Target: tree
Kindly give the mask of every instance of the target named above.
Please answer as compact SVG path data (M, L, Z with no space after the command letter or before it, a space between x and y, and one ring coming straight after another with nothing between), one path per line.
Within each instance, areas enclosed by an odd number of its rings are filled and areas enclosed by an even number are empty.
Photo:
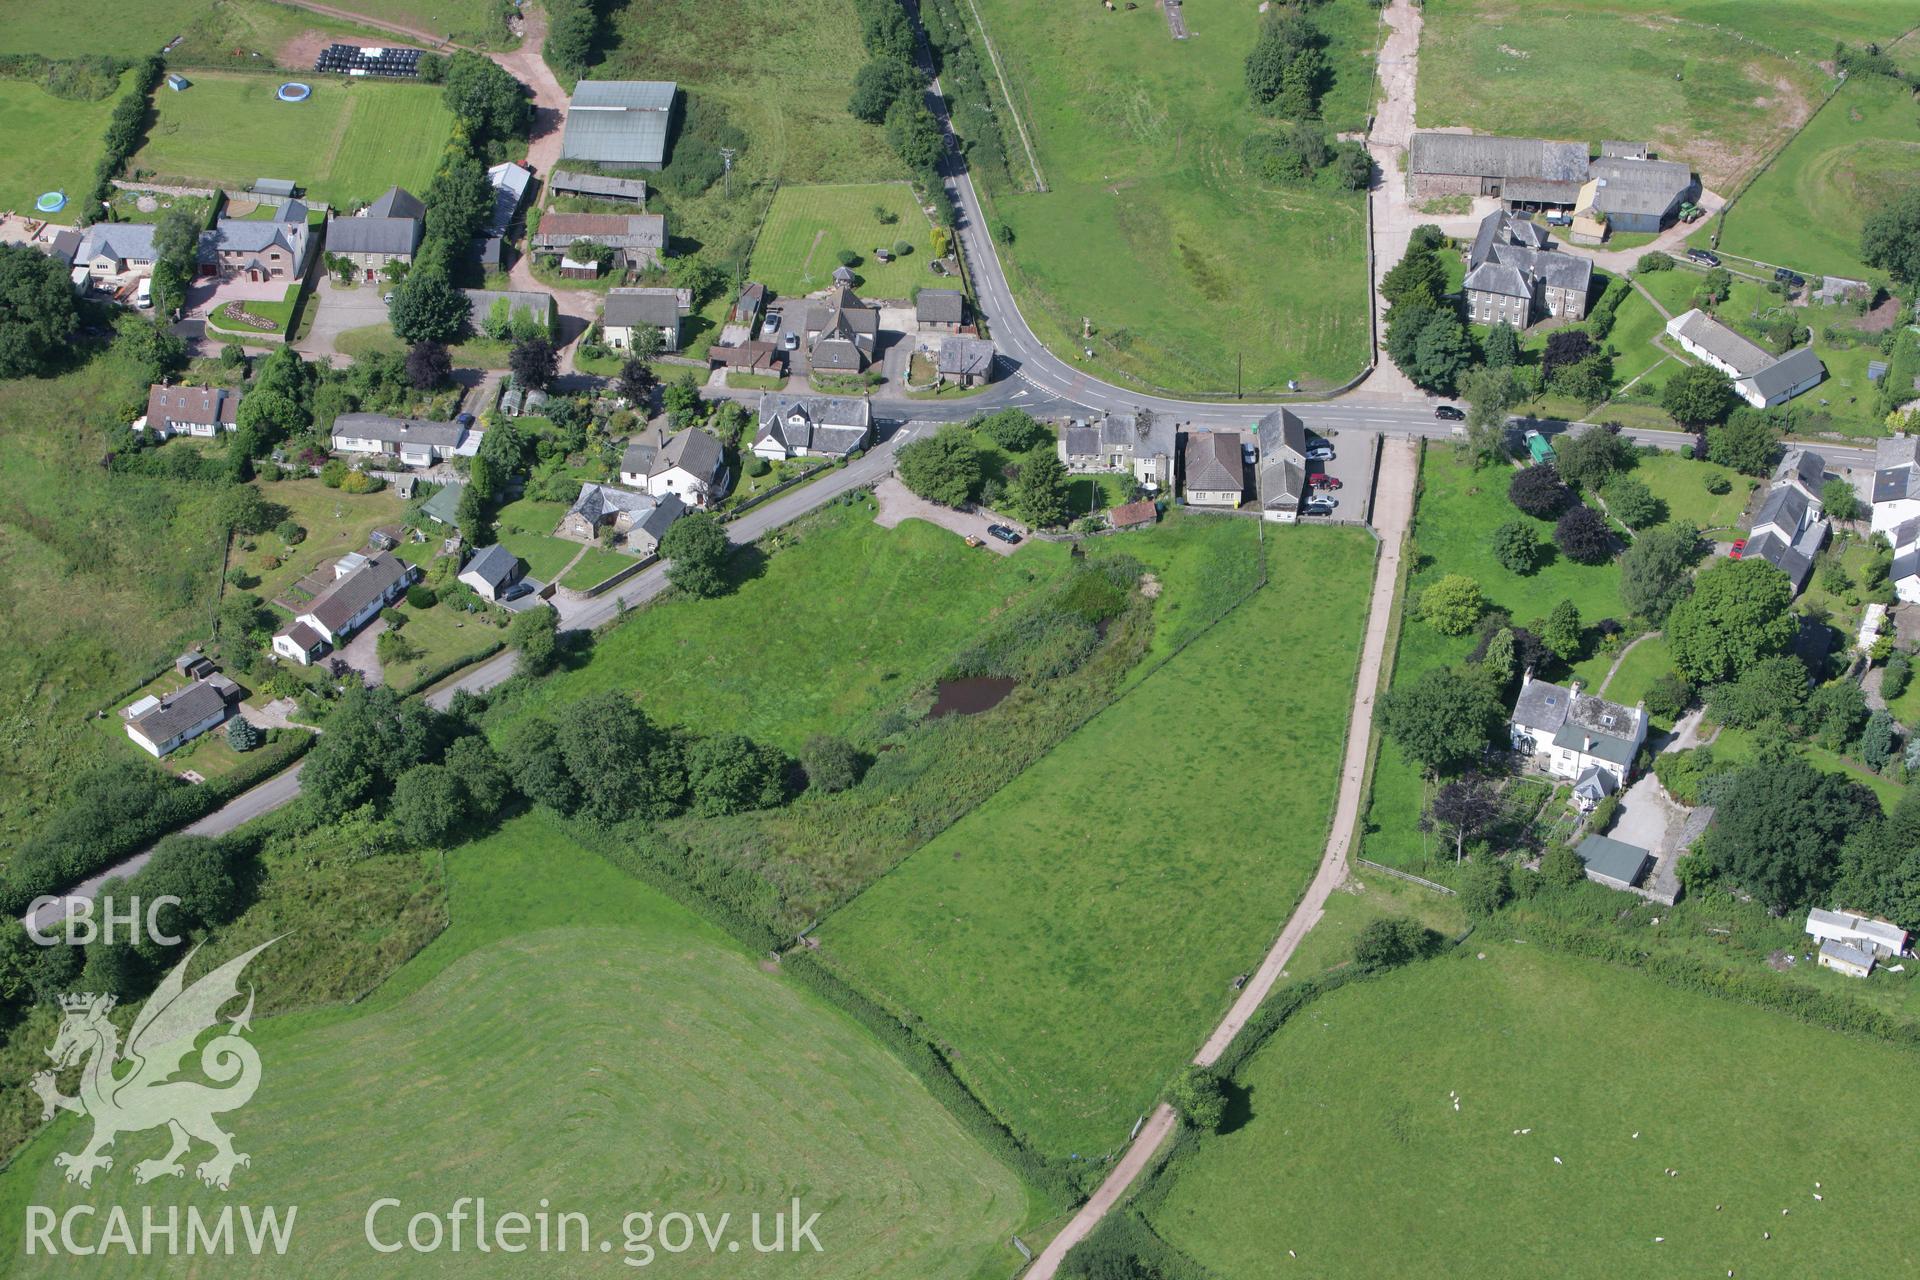
M616 383L616 388L620 397L643 414L650 403L652 390L658 381L651 366L645 359L637 355L629 355L622 364Z
M1798 673L1805 702L1808 731L1822 747L1835 752L1843 751L1853 742L1869 719L1864 691L1851 680L1845 678L1820 686L1810 697L1804 693L1805 671L1802 666ZM1797 659L1774 659L1800 666Z
M493 533L488 515L487 504L482 488L471 482L463 487L456 505L455 522L462 537L469 545L477 547L488 545L493 541Z
M920 95L913 95L895 102L885 116L885 132L889 144L910 171L917 173L931 172L935 169L944 151L944 137L939 124Z
M1363 144L1353 140L1342 140L1334 145L1328 167L1341 190L1364 191L1372 185L1374 170L1372 157Z
M221 494L216 507L216 519L221 526L234 533L245 534L259 534L275 524L275 514L255 487L249 484L231 485Z
M1538 634L1548 650L1563 661L1570 662L1581 652L1584 644L1584 635L1580 613L1573 601L1564 599L1556 604L1540 627Z
M508 629L507 644L519 654L516 670L521 674L538 677L552 670L559 660L557 616L551 608L532 608L516 614Z
M406 371L409 382L415 389L425 391L445 385L451 376L452 364L450 353L443 342L423 341L411 345L406 358Z
M1369 921L1356 936L1353 948L1353 960L1356 967L1364 971L1378 972L1397 967L1418 958L1432 948L1435 937L1434 933L1408 917L1388 916Z
M264 739L264 735L243 715L236 715L227 722L226 735L229 744L236 752L245 753L257 749Z
M141 381L155 382L186 367L187 352L184 340L163 323L140 314L125 314L116 320L113 348L116 354L129 364L138 368ZM5 354L10 341L4 325L0 325L0 368L4 367Z
M1778 446L1778 432L1763 415L1744 407L1733 412L1726 422L1707 428L1708 460L1752 476L1766 476L1771 472Z
M1558 437L1554 449L1558 472L1567 481L1591 492L1599 492L1613 477L1633 465L1633 447L1622 437L1604 428L1596 427Z
M1507 414L1520 399L1520 389L1511 369L1506 367L1485 367L1471 370L1461 381L1460 392L1469 405L1466 420L1470 452L1476 465L1498 464L1504 459Z
M1730 295L1732 284L1732 274L1723 267L1713 267L1706 272L1696 297L1707 309L1711 309L1727 299Z
M155 226L153 241L155 258L152 280L152 301L157 312L166 316L184 304L187 287L197 272L203 221L192 207L183 202L170 207Z
M1489 638L1480 659L1480 666L1497 689L1504 690L1512 680L1517 664L1516 638L1513 629L1503 626Z
M165 837L156 845L151 859L128 887L149 902L168 895L180 898L180 909L194 924L205 928L233 920L245 906L247 895L240 878L235 875L235 865L247 856L244 842L177 834Z
M1664 624L1671 609L1692 590L1692 568L1700 557L1702 546L1697 530L1688 523L1660 525L1639 535L1622 555L1620 593L1625 608L1656 626Z
M1279 6L1269 12L1244 65L1245 83L1256 106L1276 115L1297 119L1313 114L1329 73L1326 57L1319 47L1324 41L1314 24L1295 6Z
M1068 501L1069 478L1064 466L1051 451L1034 455L1021 464L1019 473L1009 488L1009 500L1016 516L1031 527L1042 528L1064 524L1069 514Z
M236 415L237 432L250 434L263 454L272 446L307 429L312 421L295 399L276 389L257 386L243 397Z
M1793 590L1785 575L1762 559L1719 560L1697 577L1692 593L1673 607L1664 626L1677 669L1699 687L1724 682L1760 659L1788 651L1798 630L1789 608Z
M407 275L408 280L424 266L434 273L443 275L453 269L455 255L462 252L486 228L492 216L494 192L485 167L476 156L463 151L456 156L450 151L421 198L426 208L424 240Z
M534 337L514 343L509 353L509 366L517 386L545 391L551 385L558 372L558 357L550 341L543 337Z
M1863 505L1853 484L1845 478L1836 476L1824 481L1821 492L1821 504L1828 518L1840 521L1847 521L1859 518L1863 513Z
M1912 672L1912 660L1905 651L1896 650L1887 657L1884 668L1881 687L1881 696L1890 701L1898 698L1909 684Z
M301 794L311 813L320 821L330 821L389 791L402 773L434 757L442 748L446 719L417 700L403 700L391 688L350 686L327 718L326 733L318 737L306 756L301 775Z
M1465 845L1490 827L1500 816L1499 796L1490 780L1476 773L1468 773L1441 786L1435 794L1421 820L1420 830L1438 832L1451 838L1455 846L1456 864L1465 859Z
M1640 530L1659 522L1664 514L1664 504L1654 496L1646 484L1630 476L1618 476L1604 487L1603 496L1610 513L1631 529Z
M1169 1088L1169 1100L1184 1122L1202 1132L1217 1132L1225 1118L1227 1101L1223 1081L1209 1069L1195 1065L1188 1065Z
M1792 754L1776 754L1734 772L1718 796L1716 819L1702 840L1713 869L1751 892L1775 912L1802 907L1819 898L1835 876L1838 852L1853 831L1876 822L1880 806L1869 790L1840 776L1821 772Z
M1477 857L1457 875L1457 894L1469 917L1479 919L1490 917L1511 899L1513 889L1510 869L1505 863L1491 857Z
M690 296L696 308L715 295L728 283L727 272L706 254L696 252L675 257L669 261L667 271L670 284L677 289L685 290Z
M1802 720L1808 701L1806 668L1796 657L1781 655L1760 660L1739 673L1735 679L1715 686L1708 693L1708 708L1713 717L1724 725L1738 729L1751 729L1773 724L1783 730L1796 728ZM1860 716L1864 718L1864 701L1860 705ZM1850 727L1845 739L1852 736Z
M1479 584L1471 578L1457 573L1449 573L1421 593L1418 608L1421 619L1443 635L1463 635L1472 629L1484 610L1484 598Z
M1666 720L1676 720L1687 711L1692 704L1695 694L1693 686L1679 673L1670 671L1656 678L1646 695L1647 710L1654 716Z
M1585 864L1571 846L1562 841L1551 846L1542 856L1539 865L1539 873L1549 885L1564 888L1579 884L1585 877Z
M580 795L579 811L595 821L614 822L637 816L653 819L671 816L683 810L687 789L686 769L677 738L654 723L628 696L615 690L583 698L556 729L554 742Z
M720 735L699 740L686 753L686 765L693 811L702 816L718 816L776 805L784 795L785 761L777 750L759 747L742 735Z
M408 343L457 341L465 332L470 305L464 295L450 284L443 271L417 267L396 290L389 311L390 324L396 336Z
M1431 774L1481 754L1503 712L1487 683L1444 668L1432 668L1407 687L1389 690L1379 701L1383 731L1405 755Z
M871 124L881 124L896 101L920 92L921 86L919 74L908 61L891 57L872 58L856 73L853 92L847 109L858 119Z
M77 316L72 287L65 267L52 257L26 245L0 244L0 380L43 375L51 373L65 353Z
M1889 712L1883 707L1872 712L1860 737L1859 750L1862 761L1876 771L1882 770L1891 758L1897 741L1895 722Z
M1392 362L1410 377L1420 336L1427 322L1439 313L1435 306L1416 300L1411 300L1390 310L1387 317L1384 345Z
M957 426L946 426L931 436L908 443L897 452L896 463L901 480L910 491L927 500L950 507L962 507L972 496L980 478L979 456L968 432Z
M1017 409L1006 409L976 420L969 426L975 426L999 447L1010 453L1026 453L1052 437L1050 430L1024 411Z
M1895 281L1910 287L1920 283L1920 188L1907 187L1869 214L1864 221L1861 234L1861 259L1869 265L1885 270Z
M443 99L449 111L467 126L468 135L477 143L527 137L533 120L533 105L523 85L490 58L461 49L445 61Z
M467 820L469 799L459 774L441 764L427 763L408 769L396 779L388 814L404 839L414 847L436 847L442 845Z
M1553 519L1566 509L1572 498L1553 463L1544 463L1524 468L1515 474L1509 485L1508 494L1510 500L1521 512L1539 519Z
M692 373L683 373L666 384L663 394L663 405L672 423L677 427L704 416L705 405L699 393L699 385Z
M1724 373L1705 365L1689 365L1670 377L1662 391L1661 406L1677 422L1690 429L1699 429L1723 421L1737 401L1730 381Z
M514 784L531 802L543 805L563 814L572 814L579 806L580 794L559 748L556 727L545 719L534 717L509 730L503 742L503 763Z
M1436 309L1447 291L1448 279L1446 266L1437 253L1430 251L1410 251L1381 277L1379 289L1381 295L1392 307L1410 303Z
M717 596L727 587L724 570L732 549L721 521L710 512L694 511L677 520L660 539L659 552L668 560L667 579L675 588L697 597Z
M1441 310L1433 312L1421 329L1414 353L1413 368L1402 370L1419 386L1445 394L1451 392L1458 377L1468 368L1473 356L1472 344L1465 328L1451 311Z
M541 49L544 59L563 74L576 77L585 70L593 55L600 28L599 8L589 0L568 0L548 5L549 31Z
M1578 563L1593 565L1605 562L1613 553L1613 534L1603 518L1583 505L1574 507L1561 516L1555 527L1554 543L1565 556Z
M1553 331L1548 335L1541 366L1542 381L1551 381L1561 369L1578 364L1592 356L1598 350L1591 335L1583 329L1565 328ZM1573 473L1563 465L1563 469L1572 479Z
M857 783L860 775L860 756L844 738L826 734L813 734L801 750L801 761L810 789L826 793L844 791Z
M1496 323L1491 328L1483 341L1483 352L1486 365L1494 369L1511 368L1519 363L1520 349L1518 337L1512 326L1502 323Z
M1510 520L1496 527L1490 539L1494 557L1507 570L1521 576L1531 575L1539 567L1541 544L1535 525L1521 520Z

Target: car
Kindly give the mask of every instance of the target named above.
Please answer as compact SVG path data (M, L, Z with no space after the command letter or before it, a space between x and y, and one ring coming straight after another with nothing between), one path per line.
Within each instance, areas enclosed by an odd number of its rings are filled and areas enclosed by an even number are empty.
M1789 285L1790 287L1797 288L1804 286L1806 282L1804 277L1784 267L1778 267L1773 274L1773 279L1777 282Z
M388 291L383 296L383 302L389 306L393 303L395 296L394 292Z
M1021 534L1006 525L994 524L987 527L987 534L1009 545L1016 544L1022 540Z
M1327 442L1323 440L1310 443L1306 455L1308 461L1326 462L1334 460L1336 455L1333 446Z
M964 539L965 545L970 548L977 548L984 545L983 540L977 536L971 535L966 535Z
M783 346L785 350L790 351L797 350L800 342L799 335L794 332L787 332L783 337Z
M1731 559L1738 560L1742 558L1747 542L1744 538L1733 541L1730 548L1729 555Z
M1561 227L1570 226L1574 220L1570 214L1562 213L1549 214L1545 219L1545 223L1550 226Z
M1339 479L1323 472L1309 474L1308 479L1309 485L1314 489L1331 491L1340 489L1344 486Z
M457 415L455 419L456 424L462 427L469 428L473 427L476 421L475 414L464 412Z
M513 584L504 591L500 597L502 601L510 601L518 599L530 593L533 589L532 585L524 580Z
M1326 516L1331 515L1338 507L1338 500L1329 496L1322 495L1309 498L1303 507L1306 515Z
M1716 254L1703 249L1691 248L1686 251L1686 258L1692 262L1711 267L1719 267L1722 261Z
M1443 404L1435 407L1434 413L1435 419L1451 421L1463 421L1465 417L1464 412L1455 406Z

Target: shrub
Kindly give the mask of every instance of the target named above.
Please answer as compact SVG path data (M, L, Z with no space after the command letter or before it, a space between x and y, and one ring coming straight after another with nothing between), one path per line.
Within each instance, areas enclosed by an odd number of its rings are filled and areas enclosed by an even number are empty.
M745 471L748 476L757 478L767 475L771 469L771 464L767 459L758 455L752 455L745 464Z
M433 607L438 601L437 591L424 584L416 583L408 588L406 595L407 604L416 609L423 610Z
M1731 488L1731 483L1728 477L1719 473L1708 474L1704 481L1704 485L1708 493L1718 496L1727 494Z
M1541 464L1526 468L1516 473L1509 485L1508 495L1511 502L1522 512L1540 519L1553 519L1565 510L1571 499L1571 493L1562 481L1556 468L1550 464Z
M243 716L235 716L227 722L226 734L229 745L237 752L245 753L256 749L263 740L262 732Z
M1691 706L1695 692L1692 685L1677 672L1668 672L1657 679L1648 691L1646 698L1647 709L1654 716L1667 720L1677 719Z
M1898 698L1907 686L1911 677L1911 659L1904 651L1895 651L1887 659L1882 678L1881 694L1884 698L1890 700Z
M1658 272L1672 270L1675 266L1675 260L1665 252L1654 251L1641 255L1637 262L1636 270L1643 272Z
M331 459L323 465L319 477L326 487L339 489L349 473L346 463L339 459Z
M276 533L287 546L297 545L304 540L307 531L290 518L280 522L276 527Z
M1436 938L1432 932L1412 920L1401 917L1383 917L1369 922L1356 937L1353 949L1353 962L1361 969L1375 971L1396 967L1419 957L1430 950Z
M1484 598L1479 584L1465 575L1449 573L1422 592L1418 606L1420 617L1442 635L1464 635L1473 628L1484 608Z
M1203 1132L1217 1132L1225 1117L1226 1095L1221 1079L1208 1069L1189 1064L1175 1080L1169 1091L1169 1100L1185 1123Z

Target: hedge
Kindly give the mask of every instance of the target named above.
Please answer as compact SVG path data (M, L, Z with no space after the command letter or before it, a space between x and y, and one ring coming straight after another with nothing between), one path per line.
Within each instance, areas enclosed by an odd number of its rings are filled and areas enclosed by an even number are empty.
M113 180L124 164L138 148L144 133L150 98L164 72L164 62L157 56L150 56L138 64L133 90L122 97L116 105L106 128L103 153L96 169L96 179L88 208L83 211L87 223L98 220L114 193Z
M460 670L483 661L496 655L506 647L504 640L496 640L484 649L473 654L448 660L418 673L407 685L395 690L401 697L408 697L414 695Z

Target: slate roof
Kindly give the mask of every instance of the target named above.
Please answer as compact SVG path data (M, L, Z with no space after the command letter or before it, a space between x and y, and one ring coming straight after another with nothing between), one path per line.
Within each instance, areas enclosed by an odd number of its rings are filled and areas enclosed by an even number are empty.
M1576 778L1573 789L1576 794L1598 800L1614 793L1618 788L1618 778L1614 772L1596 765L1588 765Z
M336 254L357 253L374 253L388 255L411 255L418 247L423 234L423 222L417 217L386 217L369 215L330 218L327 224L326 251Z
M1521 727L1543 732L1555 733L1565 724L1572 697L1566 688L1543 681L1530 679L1525 681L1516 701L1511 721Z
M236 423L238 406L243 396L229 389L217 387L173 386L153 384L150 388L146 414L149 427L157 427L168 424L193 424L228 427Z
M650 472L655 458L659 451L659 442L649 432L636 435L630 438L622 454L620 470L623 475L647 476Z
M448 448L457 447L466 433L466 428L456 422L431 422L382 414L357 412L338 415L330 433L335 437L370 439L397 446L406 443Z
M647 197L647 185L643 180L611 177L556 169L549 177L548 188L557 193L570 193L610 199L626 199L644 203Z
M154 236L157 224L133 223L109 223L101 222L86 228L75 257L76 262L86 263L103 256L125 261L151 262L155 260Z
M425 207L421 200L403 188L396 185L391 187L368 207L367 214L368 218L397 218L419 220L424 219Z
M460 577L472 575L487 583L491 589L496 591L519 576L521 561L501 544L493 543L476 553L461 572Z
M939 344L936 362L937 372L943 375L985 377L990 375L996 352L992 341L952 334Z
M275 196L292 197L297 189L297 184L292 180L265 178L257 178L249 189L255 193Z
M1535 179L1560 183L1585 181L1588 172L1588 151L1584 143L1450 133L1416 132L1412 138L1408 166L1409 174L1467 175L1507 179Z
M1750 527L1755 531L1763 531L1771 526L1777 529L1789 540L1797 536L1809 518L1811 505L1803 492L1795 486L1783 486L1769 490Z
M580 492L568 513L580 515L595 526L617 512L646 513L659 502L651 495L590 482L583 482Z
M1795 481L1812 493L1817 495L1824 481L1826 464L1823 455L1805 448L1795 447L1787 449L1773 474L1772 483L1777 486L1789 484Z
M1748 377L1774 360L1772 354L1695 307L1673 322L1671 332L1699 347L1735 370L1738 377Z
M755 444L771 439L791 453L804 450L839 455L864 446L871 429L871 403L862 399L765 393L760 403Z
M1597 757L1623 769L1631 765L1635 748L1633 736L1638 715L1634 710L1589 694L1570 697L1566 720L1553 737L1554 746Z
M670 437L661 448L654 462L651 474L658 475L676 467L687 471L698 479L710 483L718 477L724 466L724 451L720 443L713 435L699 428L687 428Z
M1279 409L1259 419L1255 432L1260 460L1258 478L1259 499L1263 507L1274 510L1295 510L1306 495L1306 462L1307 436L1303 422L1289 410Z
M1498 262L1489 261L1473 268L1464 279L1463 288L1470 292L1480 292L1531 300L1533 291L1525 273L1513 266Z
M1763 398L1770 399L1808 381L1824 375L1824 366L1810 345L1796 348L1740 380L1751 385Z
M565 249L576 240L585 238L616 248L664 249L666 242L665 216L660 214L593 214L548 212L542 216L533 240L536 248Z
M288 636L303 652L310 654L326 645L327 641L323 635L304 620L296 620L277 634Z
M1185 490L1190 491L1240 491L1243 486L1243 466L1240 437L1237 432L1205 432L1189 434L1184 451L1185 469Z
M635 521L633 527L644 531L657 543L669 526L686 513L686 505L679 495L671 493L656 500L651 510Z
M285 223L308 223L310 210L304 202L291 199L276 208L272 220Z
M676 87L673 82L582 80L577 85L566 113L562 147L563 157L602 163L661 164L664 160Z
M734 346L714 346L709 348L708 360L730 368L752 371L773 369L785 363L785 353L772 341L757 340Z
M1749 536L1742 558L1760 559L1772 564L1788 577L1796 593L1805 587L1816 557L1830 530L1829 522L1812 521L1804 530L1798 530L1790 537L1772 529L1766 529L1754 536ZM1898 578L1898 560L1891 571ZM1789 489L1775 492L1794 492Z
M297 257L303 256L308 231L304 222L290 223L270 221L221 219L212 230L202 232L199 239L199 254L201 262L212 262L218 253L258 253L277 246L285 249Z
M212 716L225 710L229 701L211 681L200 681L162 699L159 705L130 722L130 726L156 745L163 743Z
M1589 872L1615 882L1633 886L1639 885L1654 859L1646 849L1601 835L1587 835L1574 850Z
M934 288L922 288L915 300L916 320L920 323L940 323L961 324L964 317L964 295L958 290Z
M1068 457L1101 459L1115 453L1130 454L1135 458L1171 456L1176 448L1177 432L1173 419L1163 414L1153 414L1145 423L1135 414L1109 413L1096 422L1068 426L1063 434Z
M59 230L49 242L43 242L40 246L41 250L66 266L71 266L85 236L81 231L68 228Z
M340 636L348 621L376 599L384 598L390 589L410 576L411 566L390 553L383 552L367 558L365 563L344 577L338 578L319 593L301 613L313 617L330 633Z
M1876 503L1907 498L1920 498L1920 436L1897 436L1879 440L1876 445L1875 474L1871 500Z
M1696 189L1690 166L1680 162L1604 156L1590 163L1588 177L1599 182L1592 207L1608 214L1665 215Z
M671 288L619 288L608 291L603 313L603 325L620 327L651 326L664 328L676 326L680 317L679 292Z

